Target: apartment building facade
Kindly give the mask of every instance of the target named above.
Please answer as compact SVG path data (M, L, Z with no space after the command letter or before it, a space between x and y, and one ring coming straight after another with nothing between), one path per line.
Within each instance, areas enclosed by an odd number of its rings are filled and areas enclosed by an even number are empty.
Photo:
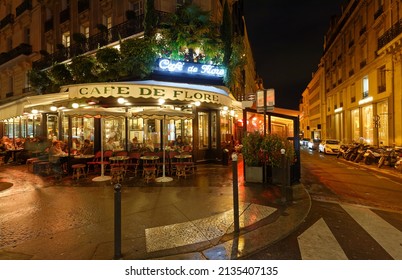
M400 116L402 115L402 71L401 56L402 22L401 18L402 8L399 1L385 0L349 1L342 9L342 16L331 19L330 27L324 39L324 53L320 62L322 66L322 95L321 104L323 108L321 119L321 138L335 138L347 143L354 141L362 141L371 145L388 146L402 146L402 124ZM312 94L306 90L303 94L303 104L306 98L311 99ZM310 113L314 105L309 103Z

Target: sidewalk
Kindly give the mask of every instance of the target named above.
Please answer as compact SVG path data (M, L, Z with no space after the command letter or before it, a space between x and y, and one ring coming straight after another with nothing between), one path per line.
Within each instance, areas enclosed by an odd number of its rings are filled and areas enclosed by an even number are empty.
M122 183L121 201L122 244L121 249L122 259L212 259L238 259L257 251L287 236L300 225L309 212L311 203L309 195L301 184L293 185L293 202L282 203L279 186L264 186L260 184L244 184L242 164L239 160L238 174L240 234L233 234L233 186L232 167L214 164L198 164L196 174L164 183L146 183L142 177L130 177ZM25 166L1 166L0 173L0 218L6 217L4 225L4 241L0 248L0 259L38 259L43 260L60 259L69 260L114 259L114 192L111 182L93 182L90 177L75 182L66 177L60 183L51 178L45 178L28 173ZM12 205L28 207L31 202L33 206L39 204L41 208L25 212L24 216L13 214L18 211Z

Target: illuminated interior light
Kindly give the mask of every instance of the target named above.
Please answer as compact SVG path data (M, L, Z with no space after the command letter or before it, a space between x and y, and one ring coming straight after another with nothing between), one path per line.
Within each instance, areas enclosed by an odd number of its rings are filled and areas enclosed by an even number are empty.
M39 111L36 109L32 109L31 113L34 114L38 114Z
M79 108L79 104L77 103L73 103L72 106L72 108L76 109Z
M336 113L342 112L343 111L343 107L341 107L336 109L333 111Z
M117 99L117 101L119 104L123 104L127 101L125 99L120 97L120 98Z
M224 111L228 111L229 108L226 106L224 106L223 109Z
M360 100L359 100L358 104L360 105L368 103L373 101L373 97L371 96L368 97Z
M201 105L201 102L200 101L196 101L195 103L194 101L194 105L199 106Z
M54 112L57 111L58 108L56 106L52 106L51 105L50 110Z
M165 103L165 99L161 98L158 100L159 105L161 105Z

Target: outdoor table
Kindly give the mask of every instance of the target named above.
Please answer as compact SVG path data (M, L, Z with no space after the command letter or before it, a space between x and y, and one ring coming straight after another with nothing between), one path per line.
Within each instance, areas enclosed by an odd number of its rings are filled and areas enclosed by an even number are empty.
M159 158L159 156L155 156L151 155L152 156L141 156L140 159L144 161L145 164L151 164L149 163L154 164Z
M154 179L156 174L155 175L156 169L156 161L159 160L159 156L152 155L149 155L145 156L141 156L140 158L143 162L143 175L148 183L149 179Z
M94 158L94 155L75 155L74 158L77 159L90 159Z
M112 156L114 157L110 157L109 160L115 162L122 162L126 161L131 157L127 156Z
M180 162L187 161L192 161L192 155L190 154L181 154L179 155L175 155L174 158L179 159Z
M116 181L119 182L123 179L125 175L127 170L127 164L126 166L127 161L131 158L128 156L114 156L109 158L110 164L111 169L110 169L112 177L112 181Z
M11 157L13 160L13 164L14 164L18 163L16 161L16 153L21 152L25 149L22 148L19 148L15 149L9 149L6 151L11 153Z

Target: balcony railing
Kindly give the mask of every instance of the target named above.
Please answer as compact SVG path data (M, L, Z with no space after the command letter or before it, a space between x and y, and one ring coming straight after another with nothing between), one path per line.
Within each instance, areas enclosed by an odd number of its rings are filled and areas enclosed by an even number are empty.
M363 26L359 32L360 37L362 35L366 32L367 29L365 25L364 28Z
M31 10L32 8L32 0L24 0L18 7L17 5L16 11L16 15L17 17L23 13L24 12L28 10Z
M366 60L364 60L360 62L360 69L361 69L366 66L367 63Z
M60 23L62 23L70 19L70 7L69 7L64 10L60 12Z
M55 63L61 62L65 60L70 59L76 56L84 53L95 50L103 46L105 46L111 43L116 42L123 38L126 38L130 36L141 32L144 30L143 23L144 15L139 15L135 19L124 22L109 29L105 32L101 32L89 37L86 44L74 44L67 48L61 49L49 55L48 55L37 61L33 62L33 67L36 69L43 69L49 67Z
M32 46L28 44L24 43L20 44L20 45L6 53L1 53L0 56L0 65L1 65L21 55L28 55L32 53Z
M378 40L378 49L380 49L390 42L395 38L402 33L402 19L401 19L396 23L381 36Z
M10 24L14 22L14 16L13 14L9 14L3 18L0 22L0 29L1 29L8 25L9 24Z
M374 16L374 20L378 18L382 13L383 15L383 7L382 4L376 12L375 12Z

